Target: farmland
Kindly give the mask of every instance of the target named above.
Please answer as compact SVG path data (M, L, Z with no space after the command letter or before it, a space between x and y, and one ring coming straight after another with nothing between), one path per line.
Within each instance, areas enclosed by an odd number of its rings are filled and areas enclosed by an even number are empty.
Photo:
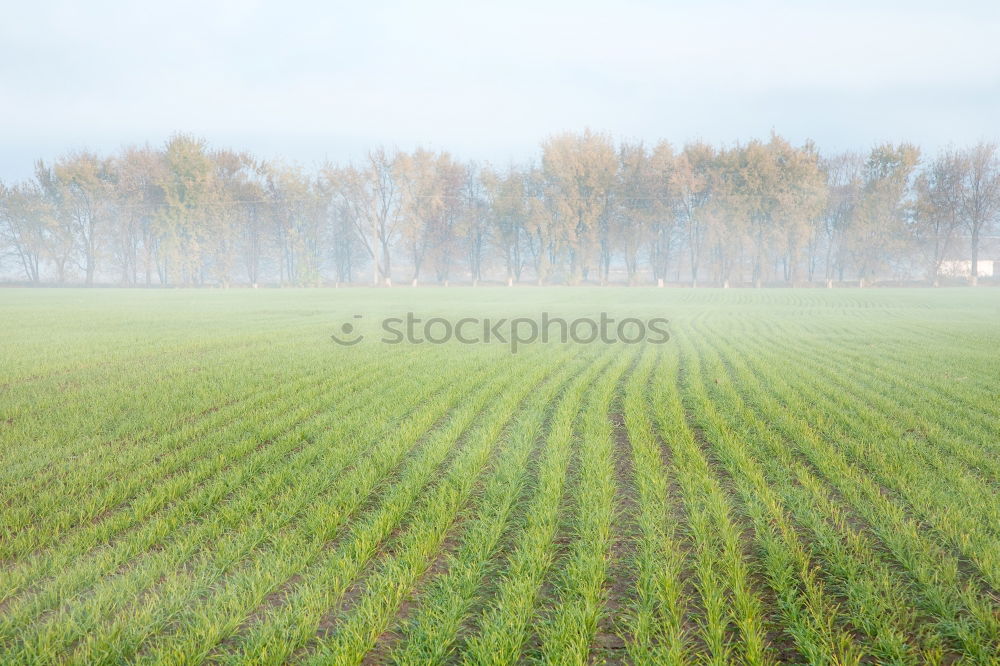
M398 288L322 290L2 290L0 302L0 663L569 663L998 663L1000 654L1000 290L791 290ZM665 317L670 339L662 344L536 342L516 350L503 343L384 344L379 322L409 312L455 321L464 317ZM346 346L330 339L346 330L359 342Z

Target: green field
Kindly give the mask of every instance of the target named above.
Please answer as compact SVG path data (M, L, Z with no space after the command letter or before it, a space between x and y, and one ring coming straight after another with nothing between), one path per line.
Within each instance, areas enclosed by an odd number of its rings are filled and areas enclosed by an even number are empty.
M0 299L0 663L557 663L997 663L1000 658L1000 290L397 289L385 290L2 290ZM379 322L409 312L441 317L638 316L670 319L666 344L524 344L515 355L507 344L383 344ZM352 347L332 342L347 321L365 338Z

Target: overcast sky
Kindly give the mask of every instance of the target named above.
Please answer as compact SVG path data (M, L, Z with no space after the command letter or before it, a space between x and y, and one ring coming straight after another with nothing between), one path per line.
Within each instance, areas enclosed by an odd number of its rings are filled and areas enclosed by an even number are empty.
M134 2L6 1L0 32L0 180L29 176L35 158L51 159L74 147L110 152L127 143L162 144L173 131L193 132L215 145L246 149L311 167L327 159L346 162L377 144L447 148L458 156L502 164L533 158L540 141L554 132L590 127L623 138L726 141L766 136L772 128L798 142L811 137L824 149L869 148L875 141L909 139L931 149L1000 136L1000 2L649 2L322 2L186 1Z

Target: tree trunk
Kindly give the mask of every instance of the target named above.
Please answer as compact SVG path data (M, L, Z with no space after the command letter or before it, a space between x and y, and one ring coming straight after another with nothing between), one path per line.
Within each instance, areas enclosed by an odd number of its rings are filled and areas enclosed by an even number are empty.
M978 263L979 237L979 228L974 226L971 239L971 259L970 282L970 286L974 287L978 285Z

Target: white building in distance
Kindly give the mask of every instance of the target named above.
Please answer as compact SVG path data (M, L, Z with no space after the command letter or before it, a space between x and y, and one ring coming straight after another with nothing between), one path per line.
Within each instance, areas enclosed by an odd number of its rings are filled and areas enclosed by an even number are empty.
M938 273L941 277L966 278L971 277L972 269L971 253L968 238L959 238L952 244L953 250L947 254L945 260L941 262ZM1000 237L994 236L985 236L980 239L977 262L977 277L982 278L991 278L1000 276Z

